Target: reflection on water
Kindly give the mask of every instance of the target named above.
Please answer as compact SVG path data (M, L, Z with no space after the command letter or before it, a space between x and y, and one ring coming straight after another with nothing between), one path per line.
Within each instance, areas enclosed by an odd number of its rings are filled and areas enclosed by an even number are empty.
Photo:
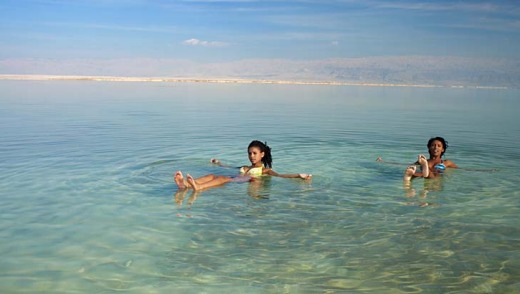
M1 82L2 96L0 100L0 195L0 253L0 291L5 292L126 292L219 293L225 292L282 293L401 293L406 292L519 293L520 260L518 219L520 192L517 188L520 164L515 158L520 136L517 92L488 90L293 86L288 85L148 84L59 82ZM210 164L208 159L217 157L236 167L247 164L247 144L254 139L266 140L273 149L274 169L280 173L312 172L313 181L267 177L248 183L231 183L204 192L178 191L172 177L176 169L198 174L236 175L236 169L224 169ZM436 179L415 179L406 187L401 180L409 159L424 151L427 138L442 135L451 143L447 156L465 169L450 170ZM392 165L374 162L379 155Z
M255 199L269 199L270 190L271 182L271 177L259 177L248 183L248 187L247 192L249 196Z
M440 204L433 202L431 202L430 197L428 198L429 193L434 192L439 192L443 191L443 176L439 176L429 179L425 179L417 180L422 182L422 188L418 189L414 188L414 181L403 182L403 186L405 193L405 197L410 199L406 204L409 205L416 205L420 207L428 207L437 206ZM420 186L420 184L415 186Z
M184 200L189 190L190 194L187 200L187 204L186 202L187 208L185 209L191 210L191 207L198 197L200 193L200 192L190 189L179 189L175 192L174 197L174 201L176 204L178 209L181 209L183 205ZM177 216L182 216L182 214L178 213L177 212ZM191 215L190 214L186 214L186 216L191 217Z

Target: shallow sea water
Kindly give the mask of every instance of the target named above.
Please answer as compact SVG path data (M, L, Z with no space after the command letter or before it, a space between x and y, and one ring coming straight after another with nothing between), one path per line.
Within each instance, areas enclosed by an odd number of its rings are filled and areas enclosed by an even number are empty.
M236 84L0 81L0 103L0 292L6 293L362 293L520 293L519 162L520 124L518 90ZM305 172L314 174L312 182L268 177L258 183L234 183L198 193L179 193L171 178L176 169L197 176L209 173L235 175L237 170L212 166L209 161L213 156L233 166L248 165L246 147L254 139L265 141L273 148L274 170L283 173ZM426 142L432 136L444 136L450 144L445 156L463 168L448 171L440 180L414 180L409 188L400 181L407 164L415 161L418 153L427 153ZM397 164L375 162L377 156Z

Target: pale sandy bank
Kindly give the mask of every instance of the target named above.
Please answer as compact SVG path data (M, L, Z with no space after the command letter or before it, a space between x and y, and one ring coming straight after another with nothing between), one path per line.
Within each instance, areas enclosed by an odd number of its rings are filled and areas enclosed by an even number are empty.
M423 84L406 84L384 83L343 82L333 81L308 81L286 80L274 80L227 78L184 78L162 77L130 77L108 76L90 76L68 75L26 75L0 74L0 80L22 80L45 81L89 81L112 82L154 82L177 83L223 83L246 84L277 84L300 85L320 85L343 86L360 86L383 87L415 87L430 88L441 87L464 88L467 86L447 86ZM473 86L469 88L498 89L507 89L507 87L497 87Z
M55 81L95 81L118 82L159 82L182 83L231 83L254 84L283 84L306 85L347 85L366 86L389 87L439 87L435 85L405 84L375 83L356 83L348 82L326 81L303 81L281 80L238 79L220 78L183 78L161 77L130 77L108 76L90 76L56 75L18 75L4 74L0 76L0 80L22 80Z

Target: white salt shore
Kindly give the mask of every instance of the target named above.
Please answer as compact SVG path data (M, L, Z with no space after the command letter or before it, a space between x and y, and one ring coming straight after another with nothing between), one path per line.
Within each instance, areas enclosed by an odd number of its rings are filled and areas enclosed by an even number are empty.
M112 82L155 82L178 83L224 83L247 84L280 84L303 85L321 85L344 86L361 86L384 87L415 87L430 88L441 87L464 88L466 87L459 85L455 86L446 86L423 84L406 84L384 83L343 82L335 81L308 81L286 80L272 80L252 79L230 78L185 78L163 77L131 77L109 76L92 76L70 75L30 75L8 74L0 74L0 80L21 80L44 81L89 81ZM507 87L472 86L469 88L498 89L507 89Z
M279 80L242 79L228 78L184 78L162 77L130 77L108 76L89 76L67 75L18 75L4 74L0 76L0 80L23 80L46 81L95 81L118 82L169 82L192 83L235 83L254 84L284 84L307 85L349 85L372 86L378 86L413 87L439 87L434 85L405 84L377 83L356 83L348 82L326 81L313 81Z

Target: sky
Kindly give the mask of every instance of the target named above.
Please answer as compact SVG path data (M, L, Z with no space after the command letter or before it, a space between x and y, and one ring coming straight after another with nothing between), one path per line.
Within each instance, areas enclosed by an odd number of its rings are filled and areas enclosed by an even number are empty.
M399 0L395 1L359 0L295 0L281 1L259 0L28 0L0 0L0 60L6 61L49 59L57 61L78 60L153 59L169 59L193 61L200 63L213 63L263 59L304 61L340 58L370 58L384 56L451 56L484 59L492 58L520 60L520 1L461 1L453 0L417 1Z

